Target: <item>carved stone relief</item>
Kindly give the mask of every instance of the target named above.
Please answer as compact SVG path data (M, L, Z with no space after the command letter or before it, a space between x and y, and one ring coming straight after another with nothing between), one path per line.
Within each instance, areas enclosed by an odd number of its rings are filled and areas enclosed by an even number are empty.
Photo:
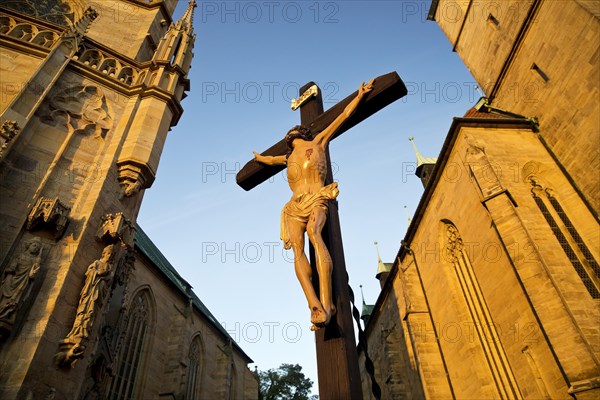
M465 137L468 145L465 154L465 159L468 164L474 179L483 197L487 198L495 195L502 191L503 189L498 177L496 170L489 160L485 150L484 146L474 139L469 137Z
M19 307L25 298L32 282L38 274L41 267L41 262L43 251L43 246L40 239L36 237L26 242L24 251L12 259L1 275L0 290L0 340L5 339L11 333Z
M47 230L53 233L55 240L59 240L61 238L65 231L69 222L68 216L70 208L65 205L57 198L50 198L40 197L30 212L27 221L26 229L30 231L41 229Z
M98 240L105 244L101 257L90 264L86 271L84 284L80 294L76 315L71 330L59 346L59 351L55 356L55 362L62 367L71 367L83 356L93 327L96 322L100 323L101 344L93 358L97 361L101 358L108 360L113 360L115 354L118 341L119 330L113 328L117 318L109 315L120 313L121 309L108 310L108 304L116 291L121 298L121 304L125 301L127 284L134 266L135 259L133 245L135 227L122 213L106 214L102 219L102 223L96 235ZM96 366L97 373L107 366L104 362ZM99 316L103 316L101 322ZM114 289L119 286L119 290Z
M91 85L70 84L68 82L65 89L50 98L48 103L44 109L40 110L41 120L45 124L53 126L64 126L69 133L93 133L97 137L105 138L107 132L112 128L113 122L112 118L109 113L106 98L101 88Z
M19 134L21 130L16 121L12 121L6 120L8 121L4 121L0 127L0 158L4 157L4 152L15 137Z

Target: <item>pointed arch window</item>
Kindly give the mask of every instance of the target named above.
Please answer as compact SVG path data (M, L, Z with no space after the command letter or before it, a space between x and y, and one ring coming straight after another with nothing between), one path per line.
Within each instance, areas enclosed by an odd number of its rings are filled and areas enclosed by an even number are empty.
M174 48L175 48L171 56L170 63L171 64L173 65L175 62L178 55L182 40L181 36L179 35L176 40Z
M191 400L199 398L199 394L202 362L202 349L200 337L196 336L191 343L188 355L188 369L186 387L186 400Z
M537 178L532 177L530 180L532 187L531 193L538 208L544 217L568 259L590 295L594 299L600 299L600 267L587 246L577 231L560 203L550 188L544 188Z
M127 319L123 342L117 361L116 373L111 385L108 398L112 400L130 399L135 398L136 394L135 392L138 382L140 374L140 366L147 339L150 322L150 294L146 291L141 291L133 297Z

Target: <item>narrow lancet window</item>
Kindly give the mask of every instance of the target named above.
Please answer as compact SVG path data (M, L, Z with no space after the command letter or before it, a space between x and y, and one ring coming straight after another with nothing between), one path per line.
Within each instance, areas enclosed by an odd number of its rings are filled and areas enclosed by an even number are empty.
M150 307L149 295L147 291L142 291L135 295L131 302L128 317L125 326L125 332L123 340L123 346L120 350L117 362L117 367L115 376L111 385L108 398L112 400L131 399L136 397L135 389L138 382L140 366L141 362L150 322L150 318L149 305Z

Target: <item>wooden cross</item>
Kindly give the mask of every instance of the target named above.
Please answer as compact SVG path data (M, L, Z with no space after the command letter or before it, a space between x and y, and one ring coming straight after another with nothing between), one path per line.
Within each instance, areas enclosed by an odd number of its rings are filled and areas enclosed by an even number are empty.
M319 390L319 397L324 400L345 399L363 399L348 287L348 277L345 266L338 211L337 201L329 201L327 220L322 235L333 261L332 284L334 303L338 311L325 328L316 331L316 338ZM407 90L396 71L376 78L373 84L374 88L363 100L354 113L338 130L334 138L398 99L407 94ZM345 108L356 96L356 92L324 112L320 90L313 88L314 83L310 82L300 89L300 101L301 124L309 128L314 136L324 130ZM250 190L285 168L285 166L270 166L251 160L241 169L236 178L239 185L246 190ZM285 155L288 149L283 139L261 154L267 156L276 156ZM318 296L319 285L314 252L311 244L310 256L313 273L313 285ZM325 185L333 182L332 170L328 151L327 150L328 172Z

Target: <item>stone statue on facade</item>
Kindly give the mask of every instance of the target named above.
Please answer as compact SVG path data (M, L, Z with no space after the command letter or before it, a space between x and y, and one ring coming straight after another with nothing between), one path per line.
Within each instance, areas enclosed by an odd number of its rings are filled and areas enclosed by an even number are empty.
M17 310L24 299L31 282L39 272L41 265L41 259L43 247L40 238L36 237L26 242L24 251L10 262L3 272L1 277L0 296L0 339L9 335L15 322Z
M101 310L110 291L114 274L114 261L115 245L109 245L104 248L101 258L92 262L88 267L85 275L86 277L84 285L81 291L75 319L71 330L61 344L61 351L56 355L55 359L59 365L74 364L78 358L82 358L85 347L84 340L88 338L96 317Z
M321 233L327 219L328 201L336 199L339 192L336 183L325 185L327 170L327 157L326 152L329 141L344 122L353 114L361 100L373 89L373 80L366 84L361 84L356 98L347 105L344 111L324 130L313 137L309 129L303 126L296 126L287 133L288 154L280 156L263 156L254 152L255 160L268 165L287 165L288 182L293 194L291 200L284 206L281 217L281 238L286 249L293 248L295 270L311 310L311 330L316 330L327 325L336 311L332 300L331 277L333 265L330 254L322 238ZM311 282L312 270L304 251L304 237L305 231L314 247L316 256L320 298L318 298Z

